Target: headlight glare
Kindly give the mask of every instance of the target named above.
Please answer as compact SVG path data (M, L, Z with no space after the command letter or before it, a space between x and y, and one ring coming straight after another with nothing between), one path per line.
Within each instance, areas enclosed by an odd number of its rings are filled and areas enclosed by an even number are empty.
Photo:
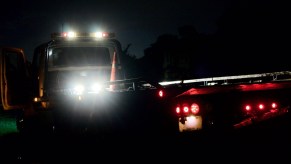
M101 91L102 87L100 84L96 83L94 84L93 84L91 89L92 89L93 92L98 93Z
M85 89L86 88L82 85L76 85L74 88L74 94L79 95L83 94L83 93Z

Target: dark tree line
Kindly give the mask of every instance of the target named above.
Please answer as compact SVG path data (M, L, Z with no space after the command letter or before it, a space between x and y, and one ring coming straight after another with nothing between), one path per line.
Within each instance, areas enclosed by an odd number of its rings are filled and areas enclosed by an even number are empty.
M237 5L227 10L217 23L218 30L213 34L209 35L198 33L194 26L186 25L178 28L178 36L171 34L164 34L159 36L156 41L149 47L144 50L144 56L138 59L133 55L127 54L125 50L124 56L128 59L126 63L128 76L133 77L140 76L159 81L166 80L170 80L196 78L206 77L256 73L280 71L290 70L291 63L286 60L290 52L287 44L289 29L287 15L287 8L277 3L270 3L269 1L258 3L251 1L246 5Z

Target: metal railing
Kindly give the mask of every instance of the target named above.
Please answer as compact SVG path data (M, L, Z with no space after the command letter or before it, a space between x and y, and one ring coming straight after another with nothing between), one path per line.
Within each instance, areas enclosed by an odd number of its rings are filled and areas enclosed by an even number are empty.
M165 86L171 85L192 84L196 84L200 86L217 85L223 85L241 83L253 83L269 81L289 80L291 80L291 71L283 71L279 72L264 73L254 74L239 75L229 76L225 76L215 77L203 78L191 79L183 80L165 81L159 82L160 85Z

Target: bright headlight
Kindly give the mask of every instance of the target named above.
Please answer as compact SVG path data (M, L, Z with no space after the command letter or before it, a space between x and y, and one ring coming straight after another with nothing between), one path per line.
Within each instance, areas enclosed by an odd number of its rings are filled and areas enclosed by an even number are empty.
M96 83L94 85L93 83L91 90L92 88L92 91L96 93L96 92L99 93L101 91L102 87L100 84Z
M99 83L86 83L88 84L83 84L73 85L72 90L73 90L73 94L76 95L85 95L83 94L87 93L85 94L90 93L88 94L92 93L97 94L95 93L100 94L98 93L102 92L102 90L104 86Z
M85 89L86 88L82 85L76 85L74 88L74 94L80 95L83 94L83 93Z

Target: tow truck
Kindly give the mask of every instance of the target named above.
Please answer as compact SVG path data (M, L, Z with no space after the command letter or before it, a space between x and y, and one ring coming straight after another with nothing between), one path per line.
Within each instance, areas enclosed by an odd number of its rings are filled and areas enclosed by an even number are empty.
M18 48L9 48L5 47L1 48L1 98L4 110L10 110L14 109L18 111L17 122L17 129L21 132L27 133L76 131L79 132L96 132L109 133L113 132L130 133L138 133L159 132L167 128L161 128L168 123L161 121L161 117L165 122L166 120L163 109L164 92L163 87L156 82L149 81L140 77L127 79L123 70L121 59L122 54L121 43L114 37L114 33L103 32L89 33L68 32L52 33L51 40L36 47L33 56L32 63L29 67L25 64L27 61L22 49ZM12 59L14 64L20 73L10 73L10 67L8 68L8 59ZM9 76L15 76L11 80Z
M287 115L290 109L291 101L291 71L280 71L278 72L272 72L253 74L249 74L226 76L203 78L183 80L169 81L160 82L161 85L165 87L171 87L184 86L189 88L184 93L179 94L169 101L169 109L171 110L176 121L176 131L181 134L210 131L227 131L241 129L259 124L272 119Z

